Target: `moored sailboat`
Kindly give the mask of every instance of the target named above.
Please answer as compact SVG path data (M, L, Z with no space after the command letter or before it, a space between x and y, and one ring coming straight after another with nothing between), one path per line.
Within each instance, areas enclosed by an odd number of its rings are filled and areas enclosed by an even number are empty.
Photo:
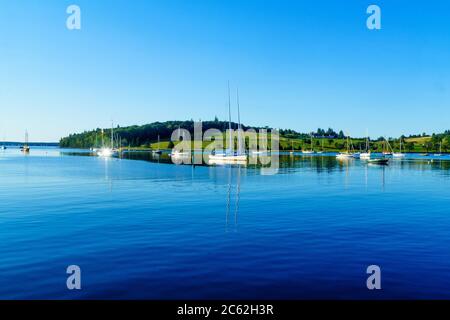
M30 148L28 139L29 139L28 133L26 130L25 135L25 140L24 144L20 149L21 151L25 153L29 153L30 152Z
M354 153L351 152L351 145L350 138L351 137L347 136L347 144L346 142L347 148L345 152L341 152L336 155L336 158L340 160L352 159L355 158Z
M313 149L313 134L311 134L311 145L310 143L311 149L309 150L303 150L302 153L305 154L313 154L316 152Z
M103 145L101 149L97 151L97 155L101 157L107 158L116 156L119 154L118 150L114 148L114 132L113 125L112 123L111 130L111 140L110 147L106 147L104 144L104 140L103 135L104 133L102 129L102 137Z
M153 154L161 155L162 153L162 151L160 149L160 135L158 135L158 144L157 149L152 151Z
M396 152L392 153L393 157L396 158L402 158L406 157L406 154L404 153L402 153L402 138L400 138L400 150L397 154Z
M435 154L434 155L434 156L441 157L442 155L442 140L440 143L439 153Z
M221 153L217 153L209 155L209 164L224 164L245 162L246 164L248 157L243 150L242 141L242 136L241 138L242 131L240 119L240 112L239 93L237 90L237 97L238 119L238 150L235 152L233 152L233 142L231 122L231 103L230 88L228 83L228 90L229 124L229 144L228 148L225 152Z
M384 145L382 154L384 155L382 156L392 156L393 154L393 150L389 143L390 142L386 139L383 140L385 140L383 145Z
M372 154L370 148L370 144L369 137L367 134L366 140L366 144L364 152L361 152L360 155L360 159L364 160L368 160L372 158Z

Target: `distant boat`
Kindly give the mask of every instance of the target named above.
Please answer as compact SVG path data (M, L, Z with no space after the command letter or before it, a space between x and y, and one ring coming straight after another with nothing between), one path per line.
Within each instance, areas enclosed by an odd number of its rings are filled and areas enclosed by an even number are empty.
M342 153L337 154L336 157L338 159L344 160L345 159L354 159L354 158L353 154L349 153L342 152Z
M372 155L370 149L370 145L368 133L367 131L366 143L365 152L361 152L360 155L360 159L365 160L371 159L372 157Z
M253 155L255 155L268 154L268 151L262 151L252 150L251 153Z
M323 154L325 152L324 147L324 142L325 140L323 136L322 137L322 143L321 150L316 152L319 154Z
M29 153L30 151L29 140L28 142L29 138L27 130L25 133L25 140L24 144L20 149L21 151L25 153Z
M291 140L291 144L292 150L290 151L290 155L294 155L294 144L292 138Z
M427 153L422 153L419 155L424 156L428 156L431 154Z
M395 153L395 152L392 154L394 158L402 158L406 157L406 154L402 153L402 140L400 137L400 151L399 153Z
M191 154L192 153L183 151L175 150L170 153L169 156L173 158L185 158L191 156ZM184 142L185 139L184 136L184 132L182 132L182 136ZM178 130L180 133L181 129L180 126L179 126Z
M169 154L170 157L180 158L182 157L186 157L190 156L190 153L188 152L181 152L177 150L174 151Z
M393 151L392 148L389 143L387 139L385 139L384 144L383 153L382 151L383 156L391 156L393 155Z
M158 149L152 151L153 154L156 154L161 155L162 153L163 152L159 149L160 143L160 137L158 134Z
M435 154L434 155L434 156L441 157L443 155L442 152L442 142L440 142L440 149L439 153Z
M103 133L104 135L103 129L102 132L102 138L103 144L102 148L97 151L97 155L100 157L102 157L107 158L116 156L119 154L118 150L114 148L114 134L113 125L112 123L111 130L111 143L110 147L106 147L104 144Z
M101 148L101 149L97 151L97 155L101 157L110 157L117 156L118 154L118 152L113 150L114 149L108 148Z
M360 159L367 160L367 159L371 159L372 155L371 152L364 152L366 153L361 153L360 155Z
M230 88L228 83L228 92L229 130L229 149L222 153L217 153L209 155L209 163L216 164L226 164L238 162L247 162L248 157L243 150L242 145L241 131L242 131L240 119L239 91L237 89L237 97L238 119L238 148L237 152L232 152L233 146L233 142L231 122L231 101Z
M313 149L313 134L311 134L311 149L309 150L303 150L302 153L305 154L313 154L316 152Z
M352 159L355 158L355 154L351 152L350 151L351 148L350 147L351 144L349 136L347 136L347 149L345 152L341 152L336 155L336 158L340 160Z

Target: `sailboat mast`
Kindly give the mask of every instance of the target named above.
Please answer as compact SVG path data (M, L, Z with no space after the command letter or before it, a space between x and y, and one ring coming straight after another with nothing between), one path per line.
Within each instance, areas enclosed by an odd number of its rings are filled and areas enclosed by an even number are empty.
M237 99L238 117L238 154L241 155L242 151L242 147L241 130L240 113L239 93L239 90L237 87Z
M230 87L229 80L228 82L228 98L229 116L229 146L230 152L233 149L232 144L232 135L231 118L231 102Z
M111 130L111 149L115 148L114 147L114 137L113 133L114 135L113 128L113 123L112 121Z
M366 131L366 152L369 152L369 133L367 128Z

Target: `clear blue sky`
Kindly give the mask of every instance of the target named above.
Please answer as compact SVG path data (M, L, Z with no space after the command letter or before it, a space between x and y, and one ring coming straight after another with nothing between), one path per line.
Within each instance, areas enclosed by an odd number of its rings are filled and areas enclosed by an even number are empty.
M450 1L351 1L215 0L108 1L104 0L43 1L2 1L0 8L0 139L22 140L25 129L30 131L30 141L55 141L69 133L109 126L111 119L122 126L168 120L227 118L226 82L240 86L242 118L243 123L295 129L306 133L319 127L341 129L355 136L363 136L368 128L372 136L441 131L450 127ZM366 7L374 2L382 9L382 30L372 32L366 28ZM82 28L79 32L66 30L66 7L71 4L80 5L82 12Z

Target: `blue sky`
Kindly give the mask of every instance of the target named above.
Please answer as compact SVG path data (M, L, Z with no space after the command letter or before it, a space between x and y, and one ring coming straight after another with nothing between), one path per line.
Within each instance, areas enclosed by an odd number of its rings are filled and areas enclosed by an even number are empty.
M227 118L226 82L230 80L232 87L238 86L241 94L241 118L244 124L291 128L304 132L331 127L344 130L354 136L363 136L367 128L372 136L444 131L450 128L450 5L447 1L359 1L210 0L108 1L104 0L40 1L10 1L0 0L0 139L21 140L27 128L33 141L57 141L61 136L98 127L109 127L111 119L122 126L168 120ZM373 3L379 5L382 11L382 30L372 31L366 28L366 8ZM81 31L69 31L66 27L66 7L75 3L81 7Z

